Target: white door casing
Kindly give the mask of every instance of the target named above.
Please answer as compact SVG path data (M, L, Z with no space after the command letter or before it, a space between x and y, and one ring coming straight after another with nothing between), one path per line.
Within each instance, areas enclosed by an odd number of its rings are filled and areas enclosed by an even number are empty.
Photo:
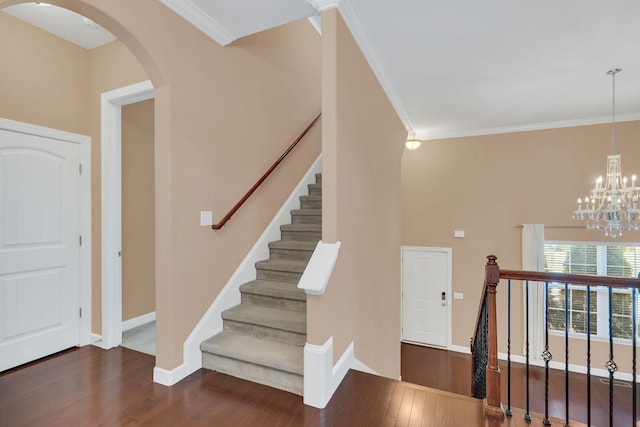
M90 162L90 138L83 136L13 121L0 119L0 371L19 365L73 346L88 344L90 331L90 193L90 168L83 170L81 164Z
M106 349L112 348L120 345L122 341L122 264L121 251L122 247L121 196L121 112L122 106L154 98L155 92L152 84L149 80L103 93L101 97L101 171L102 259L102 341L101 346Z
M446 348L450 342L451 324L450 314L451 288L451 248L442 248L402 247L402 340L406 341Z

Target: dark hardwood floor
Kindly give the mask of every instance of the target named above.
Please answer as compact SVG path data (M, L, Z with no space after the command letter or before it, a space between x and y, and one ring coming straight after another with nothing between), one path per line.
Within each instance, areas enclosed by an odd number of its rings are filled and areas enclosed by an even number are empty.
M305 406L299 396L207 370L200 370L170 388L152 382L154 357L124 348L118 348L107 351L91 346L66 351L15 369L0 373L0 426L310 426L422 426L445 427L489 426L493 427L541 425L538 419L527 425L520 416L502 421L484 419L481 401L469 397L354 371L350 371L327 407L322 410ZM468 375L468 369L452 373L460 377Z
M471 369L471 355L409 344L401 343L401 373L403 381L410 382L451 392L466 395L470 395ZM596 426L609 426L609 384L601 381L599 377L592 376L591 385L591 423ZM569 385L570 401L570 419L583 423L587 423L587 394L586 375L570 373ZM632 417L632 391L630 383L614 382L614 417L614 426L633 426ZM550 416L565 419L565 371L550 370L549 381L550 387L549 407ZM540 413L544 413L544 369L539 367L530 367L530 411ZM512 389L511 406L517 408L525 408L526 371L524 365L512 363ZM500 361L502 403L507 407L507 371L506 362ZM640 406L636 404L640 415Z

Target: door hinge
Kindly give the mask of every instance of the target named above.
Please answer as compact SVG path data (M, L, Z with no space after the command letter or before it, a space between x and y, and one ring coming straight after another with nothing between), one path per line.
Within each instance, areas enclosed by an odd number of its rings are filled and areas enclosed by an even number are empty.
M80 306L79 311L79 317L82 318L82 309Z
M82 236L79 236L79 245L82 246Z
M82 168L83 170L82 166L82 163L80 163L79 166L79 173L82 174Z

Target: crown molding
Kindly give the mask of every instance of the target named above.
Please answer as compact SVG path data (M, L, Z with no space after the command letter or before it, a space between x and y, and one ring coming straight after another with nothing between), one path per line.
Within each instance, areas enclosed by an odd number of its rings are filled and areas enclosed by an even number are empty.
M611 123L611 116L602 116L596 117L563 121L545 122L530 124L492 128L463 131L455 131L429 134L428 132L416 132L418 138L422 140L433 140L480 136L497 134L521 132L533 131L562 128L603 124ZM616 116L616 123L620 122L635 121L640 120L640 113L632 113L623 115Z
M160 2L194 26L222 46L226 46L238 38L227 29L204 12L190 0L160 0Z
M362 52L395 110L408 132L413 129L411 122L392 82L383 66L383 62L378 57L377 53L365 32L359 12L353 2L348 0L342 0L338 6L338 9Z
M320 12L330 9L334 8L338 8L340 3L341 3L341 0L307 0L310 5Z

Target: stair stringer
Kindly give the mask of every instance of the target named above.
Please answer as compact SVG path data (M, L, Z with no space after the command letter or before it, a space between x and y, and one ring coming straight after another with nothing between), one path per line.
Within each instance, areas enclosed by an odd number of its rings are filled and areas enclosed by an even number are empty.
M172 385L194 372L202 367L202 354L199 344L223 330L222 312L241 303L240 286L256 278L255 262L269 258L269 252L268 243L280 239L280 226L291 223L290 211L299 208L300 197L308 194L308 185L315 183L315 175L322 172L322 155L319 155L257 241L240 264L186 340L183 346L183 364L170 371L154 367L154 381L166 385Z

